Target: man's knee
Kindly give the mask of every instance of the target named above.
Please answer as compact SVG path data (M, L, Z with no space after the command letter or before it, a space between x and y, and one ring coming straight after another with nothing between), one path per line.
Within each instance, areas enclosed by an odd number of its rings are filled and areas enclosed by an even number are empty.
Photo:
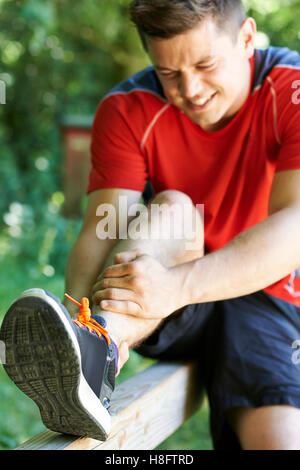
M161 226L169 228L171 223L174 231L173 237L180 239L194 239L201 240L201 244L203 244L204 238L204 228L203 215L195 206L191 198L184 193L176 190L166 190L157 194L148 207L148 211L151 221L158 220L163 222Z
M153 203L160 204L167 204L171 206L176 204L181 205L193 205L193 202L189 196L183 192L182 192L178 190L165 190L160 192L156 195L152 201L152 205Z
M191 198L181 191L173 190L166 190L157 194L148 207L148 212L150 212L150 219L152 223L151 228L151 232L154 237L158 238L158 232L162 239L177 240L182 244L178 246L178 257L175 264L187 262L200 258L204 255L204 226L203 213L196 208Z

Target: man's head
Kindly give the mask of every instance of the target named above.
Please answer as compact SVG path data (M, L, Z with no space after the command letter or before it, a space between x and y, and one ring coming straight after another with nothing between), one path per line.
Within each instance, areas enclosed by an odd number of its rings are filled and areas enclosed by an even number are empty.
M256 26L253 19L246 17L241 0L134 0L131 5L131 17L139 32L144 46L152 61L167 98L172 104L180 109L197 124L209 131L219 130L234 116L244 103L249 91L250 79L249 58L253 55Z
M226 31L232 36L233 40L236 39L238 31L246 17L244 8L241 0L134 0L131 4L130 11L132 20L135 24L141 37L143 45L146 51L148 50L147 41L148 38L154 38L169 39L175 36L183 33L199 25L199 22L209 17L213 19L220 30Z

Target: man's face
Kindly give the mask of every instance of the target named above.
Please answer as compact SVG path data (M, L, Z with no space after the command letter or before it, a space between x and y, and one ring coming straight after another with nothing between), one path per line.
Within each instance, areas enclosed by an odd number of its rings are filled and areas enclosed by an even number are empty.
M253 54L255 27L250 18L246 20L240 31L238 38L234 41L228 32L219 30L212 19L207 19L199 24L199 26L183 34L167 39L148 38L148 51L168 101L182 111L194 122L206 130L212 132L222 129L234 116L242 106L248 96L251 78L249 59Z

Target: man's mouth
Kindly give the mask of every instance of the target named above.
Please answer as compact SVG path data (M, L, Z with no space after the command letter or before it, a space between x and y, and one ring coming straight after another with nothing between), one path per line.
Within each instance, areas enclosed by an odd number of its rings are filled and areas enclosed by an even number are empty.
M188 103L195 109L201 109L205 107L212 101L215 96L217 92L213 92L205 97L197 100L192 100L194 101L189 100Z

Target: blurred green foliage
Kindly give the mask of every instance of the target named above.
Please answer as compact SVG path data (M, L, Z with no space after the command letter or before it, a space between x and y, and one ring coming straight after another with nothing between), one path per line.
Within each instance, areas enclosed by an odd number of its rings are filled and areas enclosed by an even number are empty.
M59 214L63 200L62 189L62 170L61 119L66 114L90 115L94 113L100 100L110 87L145 65L145 59L141 53L141 46L137 46L137 34L126 18L128 1L96 0L75 1L43 0L26 0L18 1L0 0L0 79L6 83L6 105L0 105L1 190L0 207L0 257L4 260L5 255L16 256L23 268L37 275L41 273L48 276L63 272L68 251L79 229L78 223L63 219Z
M59 296L63 296L63 277L67 255L80 227L80 221L66 220L59 214L64 198L62 191L62 163L63 159L60 121L65 114L89 115L94 113L100 100L112 86L148 64L148 60L143 51L136 31L128 20L127 11L129 0L0 0L0 79L6 83L6 105L0 105L1 192L0 205L0 318L20 291L33 286L41 286L49 289ZM270 44L300 50L300 0L244 0L248 13L256 19L258 26L257 47L266 47ZM0 385L1 415L0 423L1 448L13 447L24 438L37 432L40 420L36 414L34 419L26 401L6 379L1 369ZM27 414L28 429L19 430L21 414ZM193 431L187 431L191 443ZM134 363L132 371L138 366ZM6 408L1 407L5 401Z
M29 261L29 268L49 276L64 272L66 254L79 229L78 222L64 220L59 214L62 201L62 151L60 122L64 114L90 115L94 113L101 98L112 86L149 63L143 51L137 34L127 15L129 0L23 0L0 0L0 79L6 83L6 105L0 105L1 190L0 207L0 257L13 254L24 267ZM295 49L299 48L299 28L300 0L244 0L248 13L256 19L258 24L258 46L285 45Z

